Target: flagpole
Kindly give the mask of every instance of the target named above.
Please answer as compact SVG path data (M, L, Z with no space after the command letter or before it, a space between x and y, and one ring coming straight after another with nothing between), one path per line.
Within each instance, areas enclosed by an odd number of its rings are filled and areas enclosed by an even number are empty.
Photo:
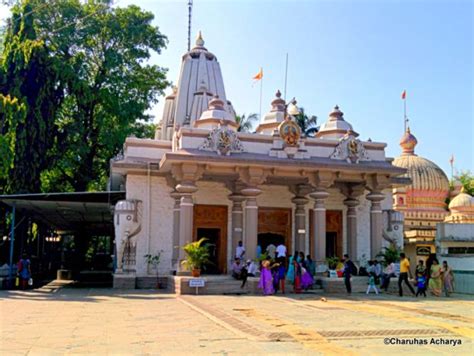
M263 85L263 75L262 78L260 80L260 95L259 112L259 120L261 120L262 116L262 101Z
M406 107L406 95L405 93L404 102L404 130L406 133L407 129L407 122Z
M284 92L284 99L286 103L287 86L287 82L288 66L288 53L286 53L286 64L285 75Z

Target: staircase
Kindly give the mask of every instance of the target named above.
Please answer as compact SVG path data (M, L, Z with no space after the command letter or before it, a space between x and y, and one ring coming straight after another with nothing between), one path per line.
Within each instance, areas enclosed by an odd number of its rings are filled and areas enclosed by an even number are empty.
M253 294L259 293L258 288L258 278L253 277L249 277L245 287L241 288L242 282L235 279L227 275L219 275L215 276L205 275L198 278L204 279L205 287L198 287L197 294L204 295L230 295ZM171 282L171 291L177 294L196 294L196 287L189 287L189 281L196 278L188 276L173 276Z

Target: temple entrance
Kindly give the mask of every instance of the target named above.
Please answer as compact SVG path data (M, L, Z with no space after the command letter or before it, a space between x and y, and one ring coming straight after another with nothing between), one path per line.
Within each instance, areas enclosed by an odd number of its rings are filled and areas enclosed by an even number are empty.
M197 228L197 241L203 237L209 239L203 244L208 247L210 254L210 263L204 265L202 269L204 274L219 274L219 260L220 240L220 236L221 230L214 228Z
M200 204L194 206L193 239L196 241L203 237L209 240L205 242L209 247L211 263L203 267L203 273L208 274L213 274L226 273L227 247L227 221L228 219L227 206L209 205L198 205Z
M332 257L336 256L342 259L343 250L343 246L342 211L336 210L326 210L326 257ZM310 211L309 224L309 234L310 238L309 241L309 245L311 256L313 253L313 237L312 239L314 228L314 215L312 211Z
M280 244L282 243L286 245L285 240L285 236L279 234L269 233L261 233L263 234L258 234L258 244L261 248L262 253L264 253L269 245L273 244L276 247Z
M291 251L292 229L292 210L284 208L271 208L259 207L258 212L258 241L263 253L271 243L276 246L282 242L287 246L287 251Z

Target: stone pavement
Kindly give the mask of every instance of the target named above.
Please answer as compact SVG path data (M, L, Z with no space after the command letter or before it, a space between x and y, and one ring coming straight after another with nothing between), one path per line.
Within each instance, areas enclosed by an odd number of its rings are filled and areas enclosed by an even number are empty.
M143 290L86 289L66 288L56 282L42 288L30 291L0 291L0 355L56 355L69 354L114 355L146 354L175 355L243 354L258 355L271 354L304 355L332 354L347 355L389 355L393 354L422 355L472 355L474 334L474 297L456 295L450 298L433 298L419 299L386 295L381 296L357 294L351 297L336 295L325 295L326 301L321 301L321 295L249 296L178 296ZM431 343L457 342L457 346Z

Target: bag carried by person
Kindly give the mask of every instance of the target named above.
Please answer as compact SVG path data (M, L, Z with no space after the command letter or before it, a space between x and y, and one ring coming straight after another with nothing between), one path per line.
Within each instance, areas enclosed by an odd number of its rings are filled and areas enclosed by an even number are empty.
M31 278L29 278L28 283L29 286L32 286L33 284L33 279Z
M20 280L18 276L15 278L15 286L18 287L19 287L19 284Z

